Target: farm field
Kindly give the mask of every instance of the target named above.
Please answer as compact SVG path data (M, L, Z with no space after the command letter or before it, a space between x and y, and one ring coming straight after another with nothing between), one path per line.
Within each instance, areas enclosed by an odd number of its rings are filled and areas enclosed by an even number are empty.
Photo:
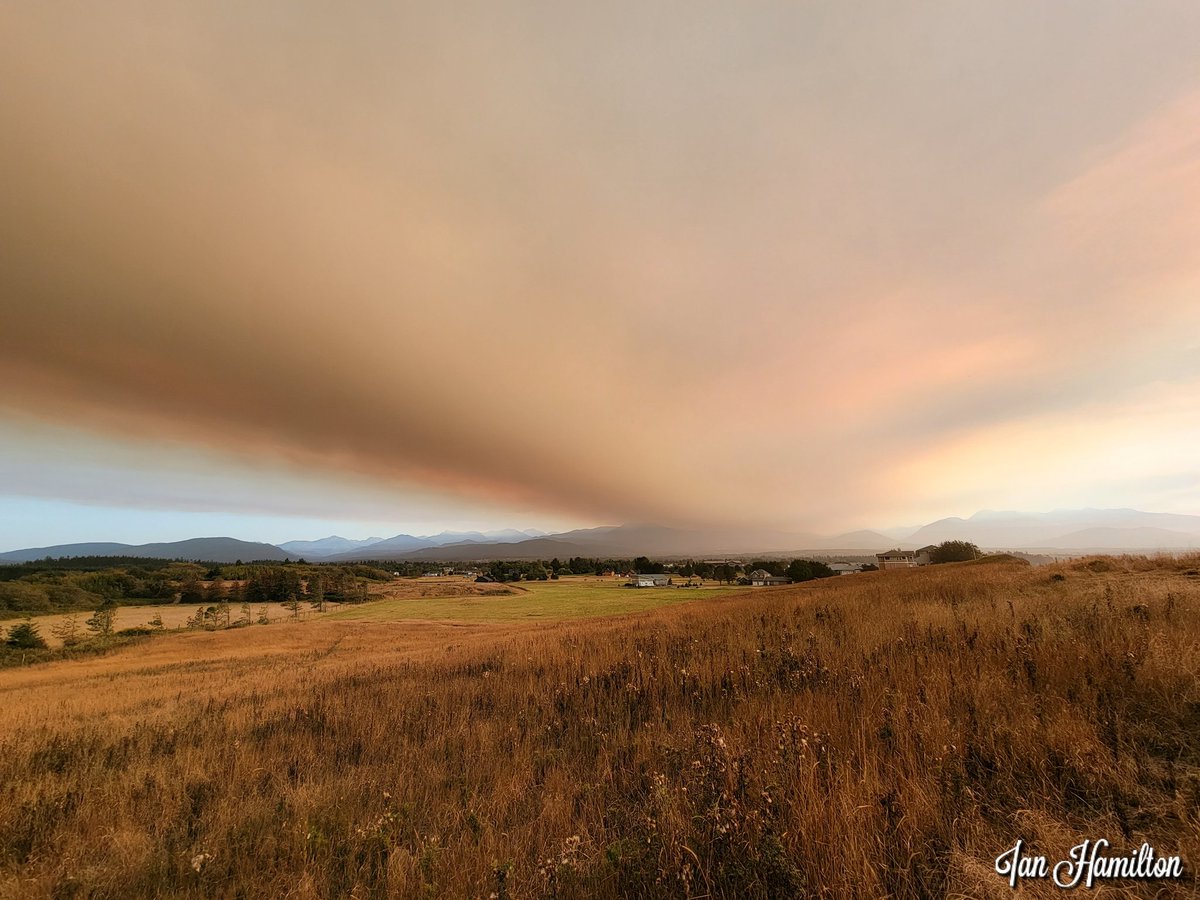
M480 622L352 619L339 612L269 627L167 634L108 655L0 670L0 897L793 897L1008 897L1014 893L992 869L995 857L1019 840L1057 860L1082 839L1104 837L1121 849L1148 843L1185 861L1184 880L1114 883L1108 896L1195 897L1200 833L1200 559L1085 559L1036 569L1010 562L882 572L763 590L674 592L695 600L617 616ZM535 583L529 596L562 609L599 602L588 591L644 596L642 591ZM1028 881L1020 897L1061 896L1046 882ZM513 602L516 595L462 596L459 603ZM353 611L437 600L381 600Z
M329 615L334 619L349 621L396 621L407 620L473 622L555 621L638 612L693 600L727 595L752 589L711 583L699 588L624 588L625 579L593 577L565 577L558 580L497 584L470 585L475 591L454 592L452 596L439 596L438 583L419 579L424 595L415 594L411 580L382 586L372 603L345 608Z
M187 620L193 617L198 609L207 607L212 604L175 604L122 605L117 607L114 617L114 630L138 627L149 627L149 623L157 616L161 617L164 629L177 629L186 627ZM259 615L264 615L273 623L296 618L305 620L321 614L311 609L307 604L303 604L296 615L282 603L252 604L251 620L257 623ZM87 612L73 613L58 613L31 617L37 625L41 635L51 647L61 646L61 641L53 635L52 628L74 616L82 633L86 630L84 624L91 614ZM231 618L235 621L241 620L245 615L238 604L231 604ZM338 604L329 604L325 615L337 608ZM10 626L21 620L13 619L2 624Z
M303 602L295 613L283 603L251 604L250 618L257 625L264 615L272 624L305 621L322 616L349 621L423 621L472 622L551 621L635 612L714 595L749 590L711 582L698 589L654 588L624 589L624 580L584 576L553 581L504 584L480 584L462 577L396 579L390 582L370 585L370 602L354 605L328 603L323 613ZM145 627L158 615L165 629L182 629L198 610L211 604L163 604L120 605L115 612L114 629ZM32 617L50 647L62 646L52 629L73 616L82 631L90 612L46 614ZM242 621L246 613L239 603L231 603L231 619Z

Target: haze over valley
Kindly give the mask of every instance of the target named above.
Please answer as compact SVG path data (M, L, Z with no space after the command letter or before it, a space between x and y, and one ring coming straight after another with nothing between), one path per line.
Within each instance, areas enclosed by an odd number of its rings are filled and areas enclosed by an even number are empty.
M1126 509L1112 510L1061 510L1040 514L982 511L968 518L946 518L914 529L862 530L827 537L743 529L729 532L675 529L658 526L599 527L551 534L530 530L503 529L491 532L447 532L424 536L400 535L352 540L340 536L266 544L226 538L191 539L178 542L137 545L114 543L78 543L0 552L0 562L25 562L51 557L108 556L191 559L215 561L305 559L312 561L396 560L469 561L496 559L547 559L551 557L699 557L725 554L872 553L893 548L914 549L947 541L969 541L986 550L1089 552L1176 552L1200 548L1200 516L1149 513Z

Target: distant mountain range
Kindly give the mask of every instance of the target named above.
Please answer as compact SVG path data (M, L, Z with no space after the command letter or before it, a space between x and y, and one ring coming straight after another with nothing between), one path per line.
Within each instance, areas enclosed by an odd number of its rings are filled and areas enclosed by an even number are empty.
M94 543L80 543L23 549L0 554L0 562L20 563L52 558L91 556L119 556L145 558L199 560L208 562L231 563L240 560L284 560L293 555L277 546L265 543L249 542L226 537L197 538L175 542L134 545L108 542Z
M1032 513L981 511L968 518L950 517L916 528L888 532L861 530L830 537L764 530L679 529L653 525L606 526L551 534L535 530L508 529L488 532L447 532L425 536L401 534L386 538L349 539L338 536L273 545L226 538L200 538L177 542L134 545L115 543L78 543L0 552L0 562L20 563L49 557L122 556L199 560L219 562L296 559L327 562L376 560L484 561L492 559L536 559L584 557L626 558L635 556L713 558L759 554L865 554L894 548L913 549L947 540L967 540L989 550L1057 551L1174 551L1200 548L1200 516L1150 513L1129 509L1085 509Z
M317 540L298 540L282 543L277 546L289 554L303 556L325 556L340 553L347 553L382 542L383 538L375 537L359 540L348 539L340 536L331 536Z
M1150 513L1129 509L1058 510L1039 514L993 511L981 511L967 519L954 517L940 520L921 527L901 543L906 546L922 546L955 539L971 541L982 547L1007 549L1120 550L1184 549L1200 547L1200 516Z

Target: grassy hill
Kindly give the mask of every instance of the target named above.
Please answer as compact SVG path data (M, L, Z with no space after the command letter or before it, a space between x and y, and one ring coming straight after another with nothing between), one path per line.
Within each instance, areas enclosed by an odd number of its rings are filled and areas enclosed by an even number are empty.
M478 624L317 619L301 624L166 636L106 657L0 671L0 897L278 896L617 897L872 897L1013 896L991 866L1017 839L1057 860L1084 838L1107 837L1120 850L1148 841L1160 851L1200 860L1200 561L1111 558L1036 568L1008 561L867 574L785 587L722 593L618 618ZM1194 897L1198 885L1190 866L1184 881L1117 883L1125 896ZM1052 896L1045 884L1027 883L1025 896Z

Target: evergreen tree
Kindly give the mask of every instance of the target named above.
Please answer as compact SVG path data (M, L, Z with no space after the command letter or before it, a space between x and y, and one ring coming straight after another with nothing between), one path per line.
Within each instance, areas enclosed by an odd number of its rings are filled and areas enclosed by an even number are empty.
M51 626L51 633L62 642L65 647L69 647L79 643L82 638L79 633L79 624L77 615L70 615L56 625Z
M199 580L193 577L185 581L181 587L180 602L187 604L198 604L205 602L205 589Z
M325 612L325 597L326 593L325 588L324 575L314 573L308 580L308 601L313 608L321 612Z
M88 628L98 637L105 638L111 637L114 627L117 604L111 600L105 600L95 611L86 623Z
M223 581L218 578L211 581L204 592L204 598L205 602L216 605L223 603L227 600L227 594L225 585Z
M813 573L812 567L808 560L796 559L791 562L788 566L785 574L795 582L800 582L811 580L815 577Z
M9 648L25 650L32 649L45 649L47 644L40 634L37 625L30 619L17 625L13 626L9 629L6 643Z

